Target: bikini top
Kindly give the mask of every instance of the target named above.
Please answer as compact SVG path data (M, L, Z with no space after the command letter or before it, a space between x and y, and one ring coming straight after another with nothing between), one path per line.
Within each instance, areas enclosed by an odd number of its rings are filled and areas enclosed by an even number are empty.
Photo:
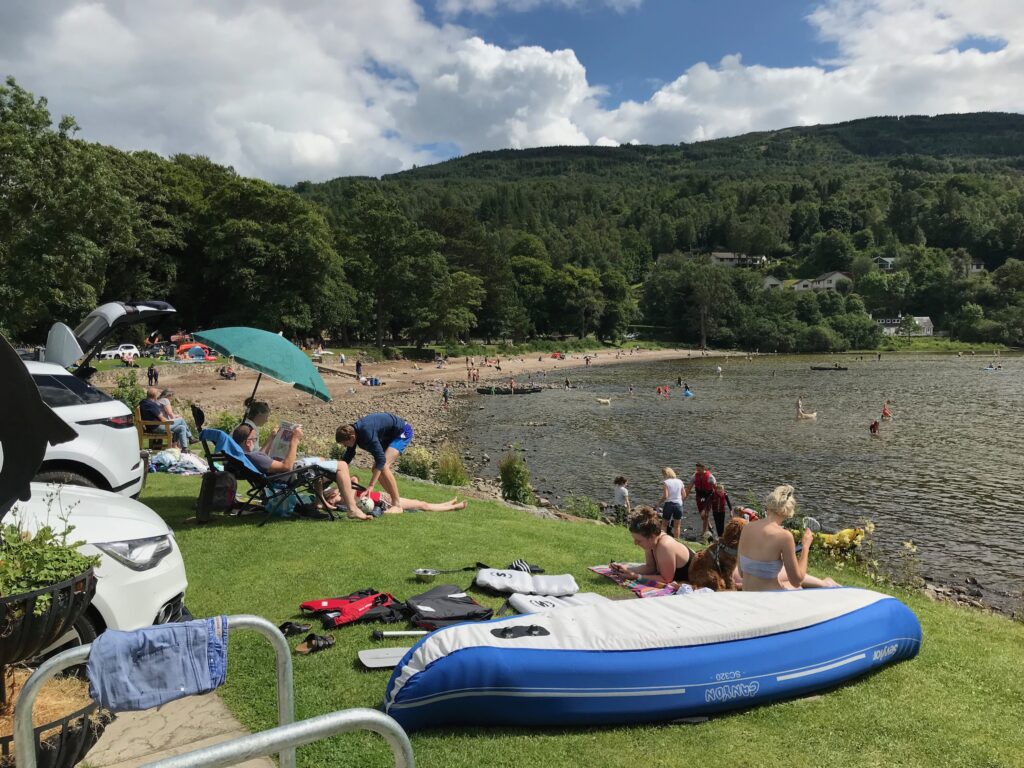
M783 564L782 559L771 561L762 561L749 558L741 554L739 557L741 572L747 575L765 579L776 579L782 568Z

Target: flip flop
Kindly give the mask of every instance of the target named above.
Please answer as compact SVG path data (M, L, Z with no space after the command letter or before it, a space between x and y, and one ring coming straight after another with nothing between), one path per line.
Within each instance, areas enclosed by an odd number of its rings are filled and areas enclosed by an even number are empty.
M305 623L298 623L287 621L280 625L279 629L285 637L293 636L309 632L311 628L311 624Z
M322 636L310 633L303 642L295 647L295 652L300 655L307 655L328 649L335 644L335 638L331 636Z

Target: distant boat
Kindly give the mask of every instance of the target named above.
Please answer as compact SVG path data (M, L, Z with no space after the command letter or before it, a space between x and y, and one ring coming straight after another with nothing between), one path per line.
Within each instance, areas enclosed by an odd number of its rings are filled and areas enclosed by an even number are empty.
M542 391L544 387L534 386L515 387L514 391L511 387L477 387L477 393L485 395L515 395L536 393Z
M843 367L836 365L832 366L810 366L810 369L816 371L846 371L849 369L847 367Z

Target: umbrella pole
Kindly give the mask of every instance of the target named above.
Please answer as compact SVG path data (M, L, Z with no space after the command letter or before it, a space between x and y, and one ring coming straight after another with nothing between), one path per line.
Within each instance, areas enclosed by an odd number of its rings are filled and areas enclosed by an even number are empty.
M250 397L250 402L254 401L255 395L261 380L262 376L262 372L259 372L254 388ZM243 416L243 420L248 417L249 407L247 406L244 411Z

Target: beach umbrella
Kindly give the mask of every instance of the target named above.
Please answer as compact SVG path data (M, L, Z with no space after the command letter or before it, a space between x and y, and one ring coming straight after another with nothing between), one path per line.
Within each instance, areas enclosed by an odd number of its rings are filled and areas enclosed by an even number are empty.
M254 397L263 374L285 383L290 383L296 388L329 403L332 399L320 374L307 355L282 336L259 329L244 327L229 327L196 332L192 334L195 339L259 372L253 392Z

